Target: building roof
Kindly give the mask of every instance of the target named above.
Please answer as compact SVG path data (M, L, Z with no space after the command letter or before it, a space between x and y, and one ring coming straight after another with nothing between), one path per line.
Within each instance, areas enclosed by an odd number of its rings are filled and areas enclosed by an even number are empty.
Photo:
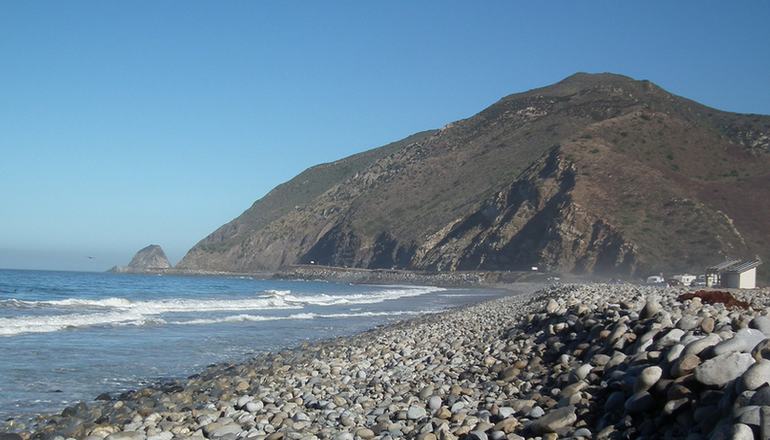
M706 272L721 272L726 270L732 266L742 262L740 260L735 259L731 260L726 260L723 262L706 268Z
M761 260L757 258L758 259L748 260L742 261L733 265L732 265L725 269L726 272L737 273L741 273L746 271L757 267L761 264Z

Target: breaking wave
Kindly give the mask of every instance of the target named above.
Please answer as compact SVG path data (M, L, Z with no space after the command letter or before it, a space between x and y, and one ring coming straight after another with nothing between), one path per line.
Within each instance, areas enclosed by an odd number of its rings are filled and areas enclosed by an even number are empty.
M299 320L344 318L369 317L398 316L419 315L435 313L439 311L431 310L423 311L399 311L377 312L345 313L320 314L314 313L300 313L287 316L269 316L242 314L236 315L232 315L219 318L203 319L195 319L184 321L171 321L167 324L184 325L194 325L224 323L252 321L258 322L263 321L290 320Z
M378 290L369 293L342 295L327 294L297 295L288 290L267 290L251 298L225 299L185 299L179 298L137 301L121 298L86 299L70 298L60 300L28 301L14 299L0 300L0 307L18 309L52 309L55 314L17 316L0 318L0 336L8 336L25 333L41 333L92 326L161 325L167 324L196 325L232 322L351 317L419 314L423 312L371 312L320 314L312 313L300 313L282 317L248 314L244 313L222 317L171 321L163 314L176 313L222 312L235 311L262 311L303 309L306 305L323 306L362 304L373 304L406 297L412 297L445 290L437 287L401 287Z

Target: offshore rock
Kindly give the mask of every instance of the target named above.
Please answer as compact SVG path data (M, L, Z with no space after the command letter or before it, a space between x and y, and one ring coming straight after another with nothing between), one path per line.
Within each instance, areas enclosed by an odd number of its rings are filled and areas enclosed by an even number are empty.
M158 245L152 244L138 251L127 266L117 266L111 269L112 272L121 273L152 273L163 272L171 268L171 266L163 249Z

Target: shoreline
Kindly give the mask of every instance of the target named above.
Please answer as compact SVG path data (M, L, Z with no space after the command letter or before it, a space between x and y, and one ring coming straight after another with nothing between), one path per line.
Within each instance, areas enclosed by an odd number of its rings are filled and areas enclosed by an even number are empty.
M436 272L394 269L377 269L349 268L315 265L293 265L276 271L250 272L236 272L180 269L173 268L158 270L127 270L119 271L107 270L108 273L125 274L156 275L232 277L251 277L257 279L294 281L298 280L313 281L325 281L356 284L388 284L467 288L479 288L503 286L513 284L528 283L545 284L557 279L563 279L572 282L594 282L602 279L598 277L561 274L538 271L458 271Z
M550 285L541 290L494 299L436 314L417 317L356 334L263 355L241 363L212 366L186 380L138 390L111 399L67 407L60 416L41 416L34 433L26 432L16 438L72 438L94 440L168 440L185 438L218 440L327 438L336 440L410 438L427 440L446 439L599 438L727 438L739 432L746 438L766 438L770 431L770 300L767 289L734 293L752 306L748 309L726 308L724 304L706 304L700 297L682 299L685 289L619 285Z
M374 327L356 333L317 340L287 347L276 352L270 351L258 354L254 357L211 364L201 371L194 372L188 377L172 377L161 380L148 379L143 381L146 385L136 390L103 392L90 401L80 401L90 406L101 405L105 401L115 401L149 389L164 389L175 388L186 383L192 378L215 371L250 364L256 364L277 355L307 350L315 351L316 347L347 343L346 341L368 336L373 333L404 325L460 310L497 299L498 298L482 298L477 303L456 306L450 309L435 313L430 313L409 317L390 323L379 324ZM61 419L60 413L46 412L45 413L13 415L0 422L0 435L6 432L11 433L23 432L25 439L30 432L14 427L17 422L27 426L32 422L39 426L43 425L51 420ZM524 291L531 295L539 288L544 286L540 283L521 283L521 286L512 285L490 286L476 284L464 285L459 287L454 285L440 287L456 287L473 291L483 292L489 289L509 292L502 297L520 294ZM169 275L200 276L254 276L255 274L214 273L202 273L188 274L169 273ZM70 402L61 412L69 412L68 408L78 407L81 402ZM155 272L121 272L118 274L137 274L141 275L156 274ZM422 286L423 284L398 283L394 281L393 285L406 286ZM277 278L268 277L264 279L291 280L287 278ZM379 283L357 283L351 282L351 284L381 284ZM338 283L344 281L331 280Z

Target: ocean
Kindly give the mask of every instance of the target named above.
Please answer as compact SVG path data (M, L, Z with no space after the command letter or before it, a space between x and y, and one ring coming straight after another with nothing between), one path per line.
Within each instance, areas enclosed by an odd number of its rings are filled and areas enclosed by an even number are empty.
M60 411L77 400L91 401L102 392L120 392L165 380L186 377L213 363L245 360L258 353L296 346L304 342L354 334L384 324L505 295L505 291L411 286L357 285L318 281L259 280L248 277L218 277L38 271L0 270L0 419Z

